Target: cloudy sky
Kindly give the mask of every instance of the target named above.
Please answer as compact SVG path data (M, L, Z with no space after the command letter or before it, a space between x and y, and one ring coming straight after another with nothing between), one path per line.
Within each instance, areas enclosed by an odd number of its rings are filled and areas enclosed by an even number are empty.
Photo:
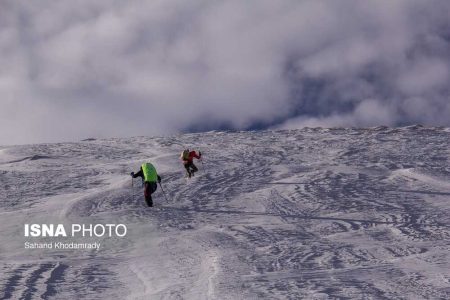
M450 126L450 22L450 1L446 0L274 0L223 1L201 0L190 1L162 0L143 1L139 0L79 0L41 1L0 0L0 144L6 144L77 140L88 137L114 137L144 135L161 135L182 132L218 129L292 128L306 126L363 126L386 125L394 126L417 123Z

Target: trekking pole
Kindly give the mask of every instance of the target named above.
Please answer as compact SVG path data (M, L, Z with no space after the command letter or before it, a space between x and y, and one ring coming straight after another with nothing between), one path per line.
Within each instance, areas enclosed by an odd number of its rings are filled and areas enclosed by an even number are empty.
M167 203L168 201L168 200L163 188L160 182L158 182L160 186L162 192L166 201Z
M202 155L201 159L203 170L204 168L204 172L206 172L206 169L204 164L203 155Z
M200 160L199 158L200 162L201 160L202 166L203 171L206 171L205 166L204 168L203 155L201 152L201 151L198 152L202 154Z
M132 183L132 199L134 203L134 182L133 177L131 177Z

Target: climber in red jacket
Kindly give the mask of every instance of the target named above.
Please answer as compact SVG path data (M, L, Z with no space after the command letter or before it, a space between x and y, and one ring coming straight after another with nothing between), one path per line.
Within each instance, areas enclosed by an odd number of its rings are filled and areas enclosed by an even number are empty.
M189 177L194 176L194 173L198 171L198 168L194 165L193 160L194 158L199 159L201 159L201 154L200 150L198 156L195 151L189 151L189 149L187 149L182 152L180 158L183 162L185 168L187 172L187 176Z

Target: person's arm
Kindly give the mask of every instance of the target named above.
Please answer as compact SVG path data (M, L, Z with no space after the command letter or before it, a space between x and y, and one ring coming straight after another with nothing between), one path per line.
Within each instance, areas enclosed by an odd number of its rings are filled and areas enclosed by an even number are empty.
M144 178L142 177L144 177L143 173L142 168L136 173L133 173L132 171L131 175L133 178L140 177Z
M197 154L194 150L193 153L193 157L198 158L196 159L201 159L201 153L199 150L199 155L197 155Z

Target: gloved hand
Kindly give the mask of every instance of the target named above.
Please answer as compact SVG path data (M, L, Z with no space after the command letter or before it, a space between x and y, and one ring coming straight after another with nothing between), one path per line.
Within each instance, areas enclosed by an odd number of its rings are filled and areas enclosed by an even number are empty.
M134 176L134 172L132 172L130 174L132 178Z
M201 158L201 154L202 155L200 151L199 150L199 155Z
M161 178L158 174L158 178L156 179L158 179L158 183L161 183Z

